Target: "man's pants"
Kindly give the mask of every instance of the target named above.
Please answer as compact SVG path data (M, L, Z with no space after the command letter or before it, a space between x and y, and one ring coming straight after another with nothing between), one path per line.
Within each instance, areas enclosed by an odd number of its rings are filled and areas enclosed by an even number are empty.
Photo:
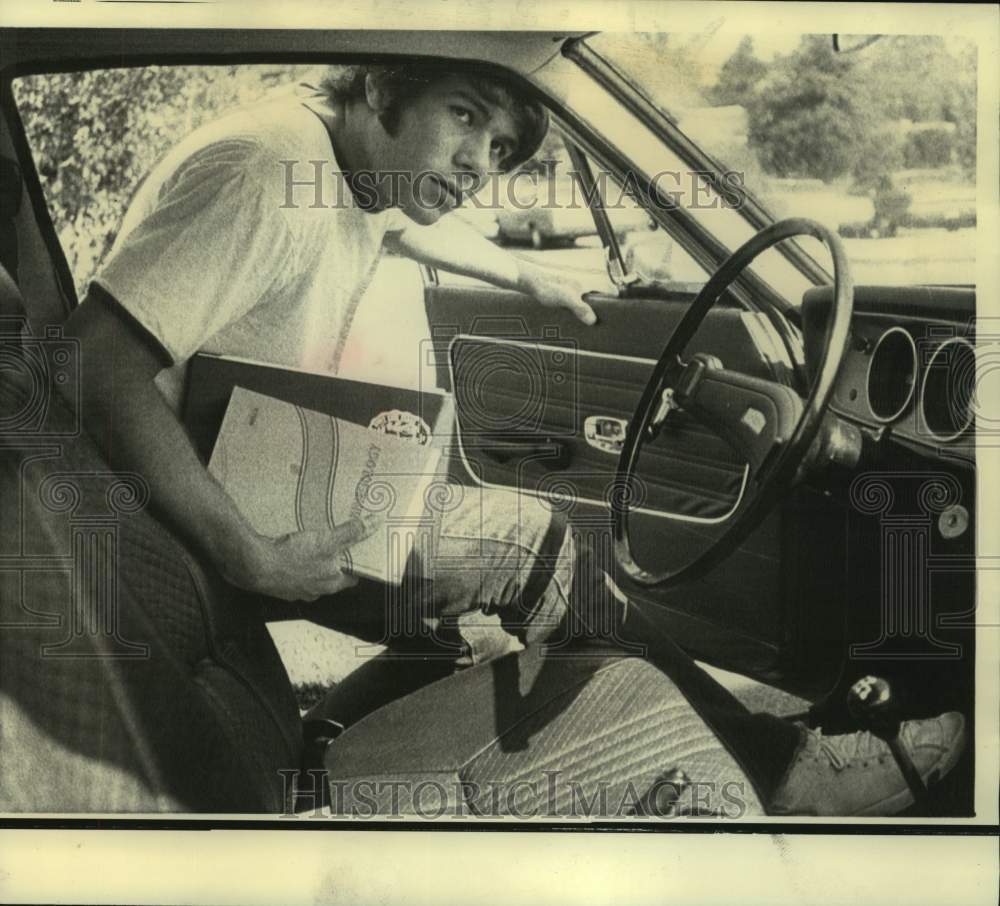
M642 656L670 676L751 777L765 798L775 790L801 741L801 728L771 715L753 714L672 642L654 608L641 608L622 594L614 583L609 524L568 527L566 519L545 501L512 492L447 485L432 503L433 517L416 532L416 542L399 586L362 582L357 589L336 595L323 609L322 623L369 641L389 645L394 668L360 669L344 681L346 691L356 687L360 694L373 675L394 676L381 693L369 686L362 696L367 708L410 690L407 680L420 671L423 678L417 685L498 656L526 644L545 644L546 656L561 657L596 646L628 656Z

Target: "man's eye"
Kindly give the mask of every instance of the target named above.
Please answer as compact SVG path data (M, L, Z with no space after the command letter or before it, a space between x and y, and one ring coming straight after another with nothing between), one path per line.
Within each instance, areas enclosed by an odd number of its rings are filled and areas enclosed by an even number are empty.
M506 157L509 153L509 149L506 143L499 140L495 140L491 142L491 150L492 154L501 159Z
M456 117L465 125L471 125L473 120L473 116L472 112L464 108L458 107L452 107L452 110Z

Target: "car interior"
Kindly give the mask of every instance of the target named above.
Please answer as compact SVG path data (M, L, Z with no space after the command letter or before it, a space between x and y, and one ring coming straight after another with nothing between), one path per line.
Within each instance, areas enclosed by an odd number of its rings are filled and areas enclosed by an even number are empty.
M849 690L866 675L885 679L904 720L958 710L966 719L968 742L960 764L904 814L960 818L974 815L976 636L975 286L855 284L840 237L810 219L769 220L748 205L749 241L726 243L678 206L655 205L658 189L646 184L652 230L703 269L704 279L636 279L612 210L593 202L594 253L608 270L587 299L599 317L593 328L518 294L423 269L420 289L430 331L434 380L455 407L447 475L469 489L509 488L550 502L611 562L620 588L682 649L704 662L808 703L794 718L836 733L866 726L849 704ZM675 153L701 167L689 140L576 35L535 35L512 51L489 36L466 43L385 33L354 49L357 36L317 31L302 42L265 30L224 40L177 29L134 39L51 30L1 36L0 497L0 812L289 815L331 806L331 788L364 779L476 788L460 805L465 815L490 814L484 786L570 770L586 790L630 784L641 794L675 764L697 760L699 780L740 783L739 817L764 816L767 808L738 762L661 663L610 653L550 659L534 645L462 672L401 648L370 659L308 710L298 697L267 626L303 617L323 624L322 612L235 590L160 518L142 476L111 469L70 404L88 370L59 328L78 298L15 97L14 81L35 74L163 63L330 62L408 57L470 57L505 69L545 101L581 180L643 168L531 74L553 60L588 74ZM322 377L245 368L188 389L200 408L188 423L206 459L232 385L249 386L329 410ZM766 251L808 286L798 299L786 300L753 264ZM382 588L363 580L343 607L381 607ZM828 272L809 258L797 236L826 245ZM386 809L381 801L338 803L343 812ZM686 814L735 816L714 806Z

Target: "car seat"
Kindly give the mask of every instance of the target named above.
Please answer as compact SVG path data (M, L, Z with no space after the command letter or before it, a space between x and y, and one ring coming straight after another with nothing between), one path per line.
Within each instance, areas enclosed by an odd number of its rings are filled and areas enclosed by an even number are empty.
M74 343L55 329L41 337L30 335L17 287L0 267L0 812L193 812L286 815L322 804L335 812L357 812L359 780L390 791L398 781L447 783L453 805L465 814L494 814L488 782L521 792L503 797L499 812L524 814L526 783L557 776L563 781L545 807L560 813L602 789L619 810L623 794L645 794L672 768L679 767L718 790L728 781L738 784L741 814L763 812L751 783L681 692L658 669L638 659L613 654L550 658L536 647L427 683L441 671L412 671L412 678L345 732L317 748L303 746L303 725L290 681L262 619L263 601L228 586L155 517L142 476L112 471L81 426L71 399L73 382L81 380ZM380 791L370 812L420 813L421 802L384 800ZM70 393L55 393L55 383L68 383Z

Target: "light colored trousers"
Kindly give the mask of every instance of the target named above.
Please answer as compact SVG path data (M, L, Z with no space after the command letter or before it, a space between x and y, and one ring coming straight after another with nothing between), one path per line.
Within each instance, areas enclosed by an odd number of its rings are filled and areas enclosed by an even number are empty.
M555 647L571 632L613 641L624 600L607 575L610 557L577 531L572 530L556 504L512 491L441 483L432 488L428 517L413 529L415 543L400 585L378 585L383 595L380 642L425 655L457 658L460 664L476 664L527 644L543 640ZM351 632L350 622L342 623L343 630ZM371 615L360 615L371 626ZM370 608L372 593L366 589Z

